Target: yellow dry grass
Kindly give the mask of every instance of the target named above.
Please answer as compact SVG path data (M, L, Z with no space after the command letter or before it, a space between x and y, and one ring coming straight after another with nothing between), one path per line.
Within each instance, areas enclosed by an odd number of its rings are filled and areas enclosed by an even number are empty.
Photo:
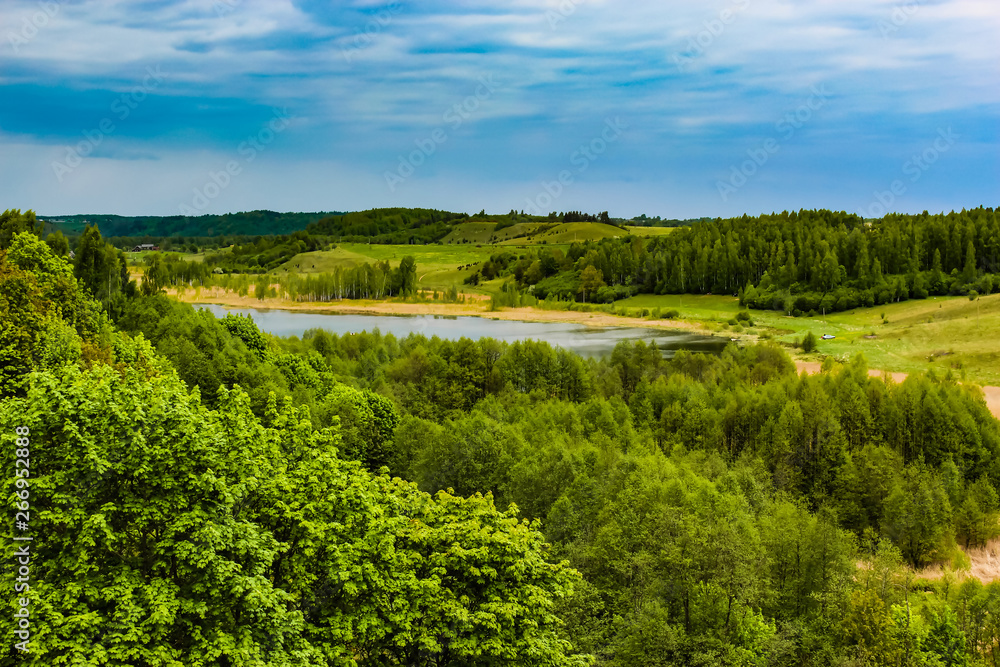
M954 572L955 577L960 580L968 577L978 579L984 584L1000 580L1000 537L989 542L985 546L964 550L969 560L969 568ZM917 577L930 580L939 580L944 576L946 569L944 564L937 563L916 571Z

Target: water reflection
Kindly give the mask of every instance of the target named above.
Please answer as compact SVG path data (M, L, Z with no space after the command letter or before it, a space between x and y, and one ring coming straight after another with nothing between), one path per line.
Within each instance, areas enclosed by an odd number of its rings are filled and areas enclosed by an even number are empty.
M596 328L573 323L497 320L475 317L440 315L373 315L318 313L279 310L231 309L209 303L202 306L220 318L228 312L251 315L261 330L279 336L302 336L306 330L321 328L336 334L355 333L377 329L403 339L411 333L453 340L465 337L473 340L486 337L509 342L531 339L544 341L587 357L599 357L609 354L620 340L635 340L654 341L666 356L671 356L675 350L684 349L718 354L728 341L723 338L665 329L622 327Z

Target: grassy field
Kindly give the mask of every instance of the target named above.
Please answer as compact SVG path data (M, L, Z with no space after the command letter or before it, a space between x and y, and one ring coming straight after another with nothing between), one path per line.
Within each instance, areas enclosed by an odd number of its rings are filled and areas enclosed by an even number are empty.
M809 331L818 337L827 334L835 336L833 340L820 340L816 360L828 355L844 361L862 352L871 367L896 372L951 371L958 377L982 384L1000 386L1000 340L995 332L1000 331L1000 295L991 295L972 302L964 297L939 297L897 303L816 317L790 317L775 311L750 311L756 330L777 340L790 343L799 340ZM639 295L619 302L615 306L631 309L676 309L683 319L699 321L711 330L731 330L727 323L739 310L737 298L722 296Z
M472 222L458 224L454 226L453 231L439 241L443 244L483 244L490 243L496 224L495 222Z
M396 267L405 255L413 255L417 264L418 285L421 289L434 290L444 290L454 285L463 290L474 293L485 293L490 290L463 286L463 281L475 271L467 266L485 261L501 249L494 246L465 244L457 245L420 245L404 246L357 244L345 243L330 251L319 251L298 255L274 272L279 274L291 272L302 274L329 272L338 267L350 267L384 260Z
M442 239L440 243L448 245L471 244L494 244L522 246L539 244L568 245L574 242L594 241L623 235L627 233L615 226L592 222L557 223L551 222L540 222L520 223L497 230L496 223L485 221L464 223L456 225L451 233ZM659 228L627 228L628 232L641 236L657 235L663 233Z
M628 226L626 228L630 234L641 237L662 236L672 233L677 228L666 227Z
M621 229L611 225L589 222L578 222L561 224L533 236L532 243L561 244L571 244L575 242L595 241L624 235Z

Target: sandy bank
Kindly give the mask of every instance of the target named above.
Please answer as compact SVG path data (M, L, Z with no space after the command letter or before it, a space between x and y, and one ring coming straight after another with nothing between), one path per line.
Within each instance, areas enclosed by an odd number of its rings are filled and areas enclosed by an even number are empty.
M701 327L691 322L672 320L657 320L623 317L601 312L591 312L544 310L529 307L504 309L490 312L486 302L455 304L428 302L366 301L316 302L300 302L283 299L258 299L215 290L205 290L196 298L194 293L189 290L180 297L181 301L196 304L217 304L233 308L276 309L324 313L391 315L435 315L481 317L486 319L543 322L572 323L595 327L628 327L682 330L710 334ZM169 291L170 296L177 296L173 291Z

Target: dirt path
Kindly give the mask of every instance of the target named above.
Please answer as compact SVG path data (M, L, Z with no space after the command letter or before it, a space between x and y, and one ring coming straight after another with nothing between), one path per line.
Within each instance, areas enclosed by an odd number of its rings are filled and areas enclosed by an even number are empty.
M982 388L988 409L998 418L1000 418L1000 387L990 386L983 386ZM795 363L799 371L812 374L821 372L821 364L818 362L796 360ZM889 373L894 382L900 383L906 379L908 373L897 372ZM873 377L882 377L886 372L876 369L869 369L869 375Z

